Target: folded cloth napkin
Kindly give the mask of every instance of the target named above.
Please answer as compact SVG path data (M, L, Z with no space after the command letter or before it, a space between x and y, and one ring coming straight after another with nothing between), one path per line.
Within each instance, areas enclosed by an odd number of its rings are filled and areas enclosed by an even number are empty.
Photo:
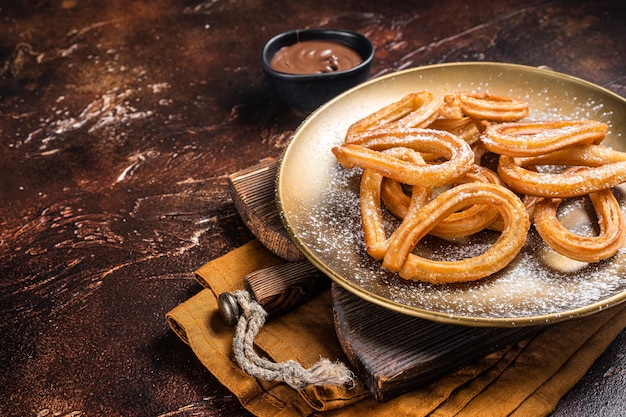
M169 325L184 342L188 344L204 366L239 399L243 406L253 414L262 417L325 415L347 417L368 415L397 417L401 415L446 417L451 416L546 416L553 410L560 399L584 374L611 342L626 326L626 307L621 305L590 316L551 325L537 334L504 349L494 352L431 383L383 403L376 401L359 382L350 387L310 387L297 391L282 383L258 380L244 372L235 361L232 349L234 329L223 322L217 313L219 294L243 289L243 276L249 273L284 261L274 255L257 241L253 241L201 267L196 273L197 280L206 288L165 315ZM335 334L330 294L329 290L292 312L266 323L254 341L261 354L277 362L294 360L309 368L322 357L347 362Z

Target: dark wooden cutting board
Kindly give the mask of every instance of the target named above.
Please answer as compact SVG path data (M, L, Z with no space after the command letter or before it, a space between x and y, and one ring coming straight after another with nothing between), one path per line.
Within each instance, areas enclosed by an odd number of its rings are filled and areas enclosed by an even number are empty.
M527 337L536 332L538 328L483 328L444 324L402 314L365 301L337 285L332 284L332 298L335 327L341 346L359 378L379 401L384 401L434 380L464 365L480 358L491 352Z
M336 333L342 348L360 380L379 401L385 401L433 380L487 354L530 335L539 329L530 327L516 328L470 327L444 324L402 314L382 307L361 299L336 284L331 284L332 304ZM303 257L289 237L280 220L275 199L275 179L278 163L274 160L265 160L259 164L229 176L233 200L242 218L256 237L274 253L290 262L303 262ZM263 295L257 294L258 298L269 300L264 306L271 307L281 295L288 277L283 283L270 283L265 287ZM268 294L268 286L277 290L276 295ZM273 279L280 279L280 274L272 274ZM263 279L258 273L254 280ZM254 294L254 285L249 290Z

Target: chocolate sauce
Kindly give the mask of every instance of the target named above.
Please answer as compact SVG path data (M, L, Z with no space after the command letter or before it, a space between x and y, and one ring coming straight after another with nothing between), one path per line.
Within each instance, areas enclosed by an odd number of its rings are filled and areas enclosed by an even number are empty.
M273 57L269 65L274 69L281 72L295 74L304 74L325 73L341 71L354 67L361 63L363 60L357 52L343 44L339 42L323 40L312 40L299 42L289 46L281 48Z

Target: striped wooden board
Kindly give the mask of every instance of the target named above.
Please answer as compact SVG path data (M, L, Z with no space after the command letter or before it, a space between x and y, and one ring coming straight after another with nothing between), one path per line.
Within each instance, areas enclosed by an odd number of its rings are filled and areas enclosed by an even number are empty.
M365 301L333 283L332 294L335 326L340 343L360 379L379 401L385 401L417 387L428 383L464 365L483 357L487 354L536 333L537 328L481 328L443 324L402 314Z
M233 200L239 214L248 227L258 240L278 256L289 261L295 261L305 259L302 254L291 240L282 222L275 200L275 184L278 162L274 159L266 159L258 164L235 173L229 176L229 183Z

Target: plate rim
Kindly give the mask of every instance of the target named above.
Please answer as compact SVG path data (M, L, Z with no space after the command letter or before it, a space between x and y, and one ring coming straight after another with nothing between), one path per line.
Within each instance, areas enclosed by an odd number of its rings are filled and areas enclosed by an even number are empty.
M361 89L388 79L415 72L454 67L479 66L535 72L582 85L626 104L625 98L603 87L578 77L555 71L549 68L499 62L484 61L471 61L467 62L450 62L421 66L388 73L361 83L330 100L308 115L294 131L279 158L275 182L276 203L282 223L290 239L309 261L329 277L336 284L364 300L399 313L440 323L480 327L522 327L551 324L591 315L616 306L626 301L626 290L583 306L570 309L566 311L521 317L485 317L450 314L402 304L366 290L340 276L310 251L297 235L290 223L284 208L281 196L281 189L284 161L288 158L292 143L296 140L300 132L328 107Z

